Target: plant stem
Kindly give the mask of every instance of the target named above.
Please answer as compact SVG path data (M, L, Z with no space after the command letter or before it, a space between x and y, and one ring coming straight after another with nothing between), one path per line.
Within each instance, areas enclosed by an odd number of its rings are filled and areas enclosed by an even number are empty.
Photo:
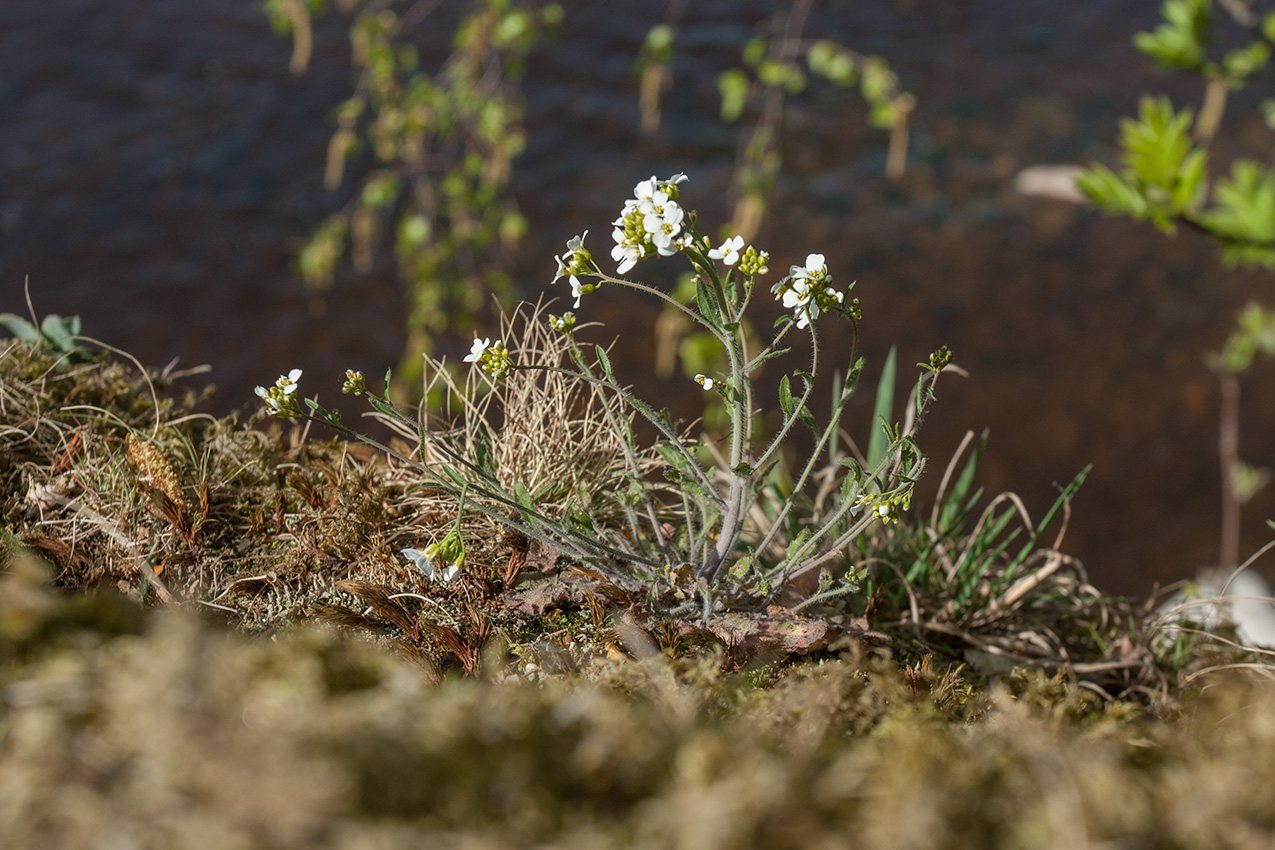
M1229 569L1238 563L1240 536L1240 502L1236 487L1237 474L1240 462L1238 457L1240 384L1236 375L1228 371L1221 374L1221 395L1220 428L1218 446L1221 477L1221 493L1222 521L1219 558L1219 568Z

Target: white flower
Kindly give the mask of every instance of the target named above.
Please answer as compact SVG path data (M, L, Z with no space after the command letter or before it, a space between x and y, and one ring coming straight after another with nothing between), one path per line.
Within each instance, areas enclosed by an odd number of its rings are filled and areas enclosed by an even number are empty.
M432 581L450 582L460 571L460 562L443 565L439 565L440 544L432 544L424 550L409 548L401 549L401 554L410 561Z
M655 194L659 191L658 188L659 182L654 175L649 180L645 180L640 182L635 186L634 191L635 198L640 202L650 202ZM626 202L626 213L628 210L628 206L630 202Z
M585 230L582 235L569 239L567 245L567 250L562 256L563 259L568 259L575 256L583 247L583 242L589 231Z
M644 248L640 245L632 244L627 239L622 229L616 228L613 235L618 244L612 249L612 259L618 263L617 274L626 274L644 255Z
M740 253L744 246L743 236L737 235L726 240L719 248L713 249L708 252L708 256L713 259L722 260L725 265L732 266L740 260Z
M701 374L697 374L694 379L694 380L700 384L705 391L709 391L713 389L715 382L713 378Z
M792 273L794 277L798 277L815 280L820 280L827 276L827 271L824 254L812 254L807 255L804 268L793 267Z
M579 279L579 275L587 273L589 269L590 254L584 247L584 240L587 235L587 230L581 235L570 239L567 244L567 250L557 259L557 272L551 283L555 283L565 275L569 278L575 298L574 307L579 307L584 285Z
M401 554L432 579L434 570L432 555L420 550L413 548L405 548L401 550Z
M799 280L793 280L790 287L783 292L782 303L785 308L790 309L806 305L810 302L812 293L810 285L807 281Z
M661 256L670 256L676 253L675 238L680 233L684 212L679 205L671 201L667 201L647 212L643 219L643 228L649 234L652 242Z
M490 338L482 339L475 337L471 349L471 353L463 359L463 362L470 362L475 363L480 361L483 355L490 346L491 342Z
M780 298L785 308L793 309L798 329L807 327L824 312L833 309L844 302L844 294L827 285L832 281L823 254L808 254L804 266L791 266L789 275L772 289Z

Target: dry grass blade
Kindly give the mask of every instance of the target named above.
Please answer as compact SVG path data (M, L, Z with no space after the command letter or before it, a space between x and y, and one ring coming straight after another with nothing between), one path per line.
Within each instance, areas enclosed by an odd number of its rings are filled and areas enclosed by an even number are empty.
M359 612L345 606L329 603L314 603L309 606L310 613L323 620L337 626L362 630L375 633L384 631L384 625L365 616Z
M336 589L349 593L363 600L376 613L399 629L415 638L419 637L420 631L419 622L397 601L391 597L393 593L391 589L369 582L358 580L342 580L334 583Z

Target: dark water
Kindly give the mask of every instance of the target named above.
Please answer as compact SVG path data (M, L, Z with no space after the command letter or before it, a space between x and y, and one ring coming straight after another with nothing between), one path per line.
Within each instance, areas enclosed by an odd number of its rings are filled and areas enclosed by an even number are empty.
M867 127L856 98L821 87L791 101L784 130L786 170L760 243L770 248L776 270L819 250L840 280L856 279L866 314L864 351L878 365L893 342L906 365L947 343L971 378L946 381L921 440L940 468L966 429L991 428L982 481L990 490L1015 489L1038 514L1084 464L1096 467L1074 506L1067 544L1103 588L1126 593L1185 576L1217 558L1216 384L1202 364L1202 352L1220 345L1240 304L1269 290L1270 276L1224 271L1208 245L1189 235L1170 242L1150 229L1053 202L1017 197L1009 184L1018 169L1035 163L1111 160L1117 122L1145 91L1168 91L1181 103L1199 101L1195 83L1161 75L1128 45L1133 31L1153 25L1159 3L1142 0L871 1L818 3L807 30L889 58L917 99L909 175L897 186L883 180L885 138ZM402 343L401 296L389 264L364 277L343 271L322 315L312 314L291 263L298 243L345 198L321 189L329 110L350 88L346 35L335 17L319 28L315 63L300 80L287 75L288 51L249 0L8 0L0 5L0 310L24 312L22 286L28 274L38 311L83 315L87 332L153 363L212 364L220 410L252 402L251 387L300 366L309 387L334 389L347 366L377 374L397 359ZM568 3L563 38L533 55L528 80L530 147L517 165L516 192L535 229L518 268L526 293L542 291L565 239L588 228L601 237L637 179L687 171L686 201L708 222L721 221L737 131L717 121L714 78L775 3L698 1L688 5L661 135L641 137L630 60L664 3ZM686 396L686 381L655 382L644 364L655 307L608 293L585 305L625 334L623 351L634 379L666 396ZM1264 363L1245 383L1242 454L1251 463L1275 465L1275 370ZM1275 501L1267 493L1245 511L1248 551L1266 541L1263 518L1275 515ZM1262 153L1270 139L1234 111L1223 130ZM448 28L424 26L419 38L427 59L444 55ZM851 426L866 435L869 415L865 398Z

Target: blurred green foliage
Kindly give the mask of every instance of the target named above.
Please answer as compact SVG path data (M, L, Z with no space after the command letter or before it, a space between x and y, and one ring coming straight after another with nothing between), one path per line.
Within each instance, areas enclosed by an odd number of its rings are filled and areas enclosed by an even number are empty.
M1208 149L1221 122L1229 92L1243 89L1269 62L1275 30L1275 10L1258 16L1247 2L1221 4L1240 32L1226 34L1230 41L1246 42L1221 52L1209 49L1224 37L1211 0L1167 0L1162 7L1162 23L1151 32L1138 33L1133 44L1166 68L1197 74L1206 81L1205 99L1198 113L1188 109L1177 110L1166 97L1144 97L1137 118L1123 121L1119 142L1123 167L1117 171L1099 164L1086 169L1079 178L1080 189L1103 211L1149 221L1171 235L1180 224L1208 235L1216 242L1227 265L1275 270L1275 169L1260 160L1240 159L1231 164L1229 176L1212 177ZM1262 107L1265 116L1275 115L1269 100Z
M528 226L508 189L513 161L525 148L524 109L519 90L528 54L563 18L559 4L487 0L470 3L455 30L450 56L435 70L424 69L404 21L420 11L395 0L342 0L337 6L350 16L350 36L356 80L354 94L334 109L335 130L329 148L324 185L333 190L342 184L350 161L357 162L361 188L345 206L321 223L299 255L299 268L308 287L317 294L331 286L335 268L348 251L357 272L370 272L383 243L391 243L407 290L407 345L398 375L407 387L420 383L421 352L430 350L432 337L447 328L458 330L475 325L489 308L491 295L502 298L513 294L507 264ZM298 45L309 36L310 16L328 11L325 0L266 0L263 7L279 31L292 34Z

